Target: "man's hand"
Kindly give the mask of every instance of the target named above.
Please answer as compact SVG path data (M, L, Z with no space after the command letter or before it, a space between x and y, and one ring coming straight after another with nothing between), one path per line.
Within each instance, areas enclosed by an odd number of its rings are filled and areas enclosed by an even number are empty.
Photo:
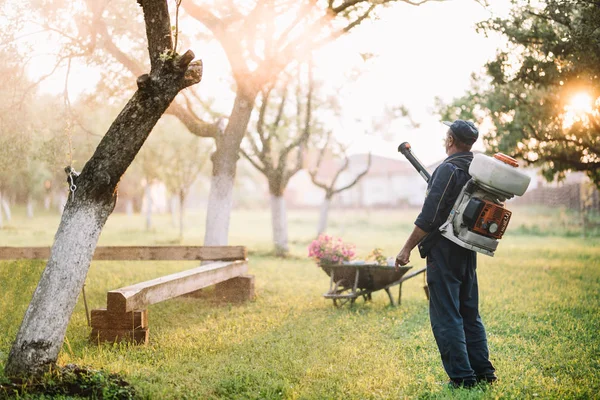
M395 267L397 270L399 266L403 266L408 264L410 260L410 255L411 251L403 247L401 251L398 254L395 261Z
M413 231L407 240L401 251L399 253L396 258L395 267L397 270L399 266L403 266L409 263L410 259L410 254L412 250L428 233L423 230L415 225Z

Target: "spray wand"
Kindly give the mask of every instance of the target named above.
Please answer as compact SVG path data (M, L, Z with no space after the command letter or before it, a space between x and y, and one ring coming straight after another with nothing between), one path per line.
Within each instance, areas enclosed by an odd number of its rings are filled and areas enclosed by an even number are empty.
M422 163L414 155L411 150L411 145L407 142L402 142L398 148L398 152L402 153L417 171L423 178L428 183L431 177L430 175Z

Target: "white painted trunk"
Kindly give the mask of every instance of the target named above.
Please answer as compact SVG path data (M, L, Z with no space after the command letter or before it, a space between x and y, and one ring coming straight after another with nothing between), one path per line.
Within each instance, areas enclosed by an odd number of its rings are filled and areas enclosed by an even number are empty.
M133 201L132 199L127 199L125 205L126 216L131 216L134 214L134 210Z
M184 226L184 217L185 205L184 207L185 201L185 195L181 194L180 193L179 200L179 235L180 239L183 238Z
M329 210L331 201L331 199L325 198L320 208L320 214L318 226L318 230L317 235L321 235L322 234L326 231L327 227L328 215Z
M62 346L68 323L74 309L80 291L83 286L98 239L108 214L98 206L82 205L66 209L55 237L49 259L27 310L13 346L5 371L7 375L19 375L21 371L43 370L46 366L54 363Z
M284 255L289 252L288 240L287 217L285 202L283 196L279 196L271 195L271 209L272 223L273 241L277 255Z
M233 203L233 192L234 182L233 178L223 175L213 175L208 199L206 226L206 232L204 242L204 246L220 246L228 244L228 234L230 219L230 215Z
M171 222L173 227L177 227L177 217L178 205L179 201L178 200L178 196L174 195L172 195L170 200L170 204ZM179 214L181 214L181 210L179 210Z
M34 206L33 201L31 197L28 197L27 202L26 209L27 217L29 218L33 218L34 216Z
M51 197L50 195L46 195L44 198L44 208L46 211L50 210L51 202Z
M4 198L1 200L2 208L6 217L7 222L10 222L12 217L10 205L7 199L5 198Z
M3 227L3 216L1 210L0 211L0 229L4 228ZM2 192L0 192L0 201L2 201Z
M151 186L149 184L145 186L146 208L146 230L150 230L152 227L152 216L153 202L151 190Z

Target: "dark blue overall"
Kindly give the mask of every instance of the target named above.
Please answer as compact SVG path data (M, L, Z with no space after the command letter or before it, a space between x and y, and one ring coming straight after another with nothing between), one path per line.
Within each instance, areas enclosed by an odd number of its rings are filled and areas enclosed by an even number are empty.
M495 370L490 361L485 329L478 312L478 288L476 270L476 253L461 247L440 235L438 228L447 218L464 184L470 179L468 168L473 157L472 152L456 153L447 158L434 172L428 184L427 194L422 210L414 224L428 233L419 246L420 255L427 258L427 280L430 296L430 319L433 333L439 349L443 365L448 375L454 383L469 386L475 383L477 379L488 379L494 376Z

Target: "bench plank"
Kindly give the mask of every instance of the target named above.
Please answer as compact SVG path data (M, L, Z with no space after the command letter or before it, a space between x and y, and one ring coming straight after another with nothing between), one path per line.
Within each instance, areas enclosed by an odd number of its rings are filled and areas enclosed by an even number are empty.
M135 310L145 309L149 305L173 298L246 274L248 270L247 261L238 260L230 262L220 261L204 265L199 267L114 290L107 292L107 309L111 312L127 312Z
M95 251L93 260L137 260L141 261L154 260L186 260L213 261L220 260L224 261L243 260L247 258L247 252L245 246L98 246ZM0 247L0 260L33 259L48 259L50 255L50 247Z

